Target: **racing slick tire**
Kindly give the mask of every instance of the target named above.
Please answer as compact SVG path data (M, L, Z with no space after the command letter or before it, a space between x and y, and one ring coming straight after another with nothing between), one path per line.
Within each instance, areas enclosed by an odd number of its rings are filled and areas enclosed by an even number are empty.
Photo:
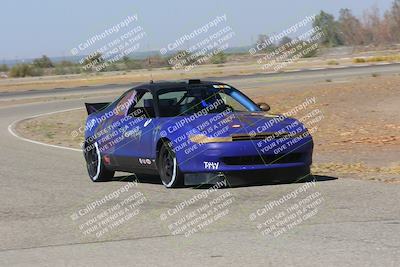
M114 176L115 172L107 169L103 162L97 142L94 142L93 144L85 146L84 153L86 161L87 170L90 178L93 182L98 182L107 181L111 180Z
M164 186L168 188L173 188L180 187L184 186L184 175L180 170L178 165L176 156L172 148L171 142L167 141L162 146L159 153L158 158L157 164L161 180Z

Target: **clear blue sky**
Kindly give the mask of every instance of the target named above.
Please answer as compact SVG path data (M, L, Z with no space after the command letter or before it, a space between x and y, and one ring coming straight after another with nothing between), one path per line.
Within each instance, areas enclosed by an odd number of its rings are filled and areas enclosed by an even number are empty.
M236 34L231 42L232 46L248 45L261 33L271 33L283 30L307 16L318 12L322 9L337 16L339 9L344 7L352 9L355 14L360 16L365 9L376 5L383 11L391 6L392 0L303 0L299 1L287 0L274 1L250 0L246 1L212 0L184 1L171 0L165 1L151 1L117 0L111 1L95 0L1 0L0 5L0 22L1 28L0 59L31 58L46 54L50 56L69 56L72 48L89 37L117 23L127 16L137 14L139 18L139 23L147 33L147 37L143 41L142 50L148 50L159 49L182 35L202 25L218 15L227 14L228 22Z

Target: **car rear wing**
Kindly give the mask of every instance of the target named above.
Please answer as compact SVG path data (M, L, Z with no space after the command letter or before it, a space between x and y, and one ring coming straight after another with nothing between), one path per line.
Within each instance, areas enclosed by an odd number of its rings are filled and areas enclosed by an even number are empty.
M88 115L95 113L101 110L110 104L110 102L105 102L101 103L85 103L85 105Z

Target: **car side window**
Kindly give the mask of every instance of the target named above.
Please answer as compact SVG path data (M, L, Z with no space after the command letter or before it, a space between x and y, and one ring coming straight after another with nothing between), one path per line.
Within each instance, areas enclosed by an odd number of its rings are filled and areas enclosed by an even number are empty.
M134 117L138 117L153 118L155 117L155 114L153 100L153 95L148 91L139 91L136 100L131 105L128 111L127 115Z
M163 93L158 95L159 105L160 116L163 117L172 117L177 116L181 113L181 109L180 108L182 104L186 104L187 103L189 99L185 98L185 96L187 92L187 90L182 90L178 91L175 91ZM184 103L178 103L178 101L182 100L182 98Z

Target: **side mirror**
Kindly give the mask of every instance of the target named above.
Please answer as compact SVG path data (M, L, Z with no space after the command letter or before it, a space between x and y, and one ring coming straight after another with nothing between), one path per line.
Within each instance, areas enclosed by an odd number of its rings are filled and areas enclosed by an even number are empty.
M257 104L261 109L263 111L269 111L271 109L269 105L265 103L257 103Z

